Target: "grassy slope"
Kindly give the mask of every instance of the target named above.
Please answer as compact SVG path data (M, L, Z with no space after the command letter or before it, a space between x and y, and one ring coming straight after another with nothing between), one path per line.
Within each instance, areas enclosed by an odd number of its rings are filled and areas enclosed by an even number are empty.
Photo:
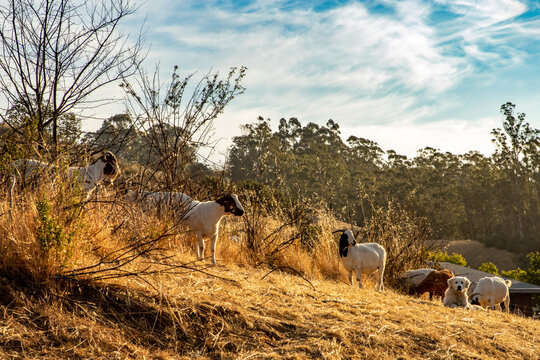
M218 249L221 264L213 268L195 263L196 270L179 268L177 272L109 280L106 284L89 281L44 280L42 266L35 235L38 225L34 199L19 199L14 216L18 221L11 225L7 216L0 216L0 258L3 270L0 276L0 358L64 358L77 359L100 358L293 358L440 359L445 358L468 359L532 359L540 353L540 322L495 312L475 312L443 308L441 304L404 296L389 290L379 293L373 290L352 288L345 284L346 276L336 257L335 241L330 234L315 263L307 253L288 248L282 262L311 275L311 283L298 276L246 265L254 261L239 244L228 240L234 230L233 221L225 221ZM154 219L118 212L126 207L115 207L114 212L106 206L103 210L89 211L72 242L71 266L83 267L124 246L133 234L152 232L160 226ZM170 263L181 264L193 261L192 252L184 239L166 239L159 254L167 257ZM155 265L150 258L140 257L124 270L135 271ZM5 215L6 204L0 202L0 207ZM30 274L21 273L21 269L28 269ZM67 216L60 210L58 216Z
M108 285L80 282L49 285L46 291L34 286L30 287L20 277L3 280L0 286L0 358L192 358L318 358L339 359L343 358L434 359L534 359L540 354L540 322L497 312L470 311L444 308L438 301L432 302L401 295L389 290L379 293L371 289L351 288L343 283L329 280L311 280L312 286L300 277L275 271L265 277L270 270L245 267L223 261L221 265L205 269L205 273L194 271L156 276L150 284L135 278ZM176 261L188 261L192 257L182 254Z

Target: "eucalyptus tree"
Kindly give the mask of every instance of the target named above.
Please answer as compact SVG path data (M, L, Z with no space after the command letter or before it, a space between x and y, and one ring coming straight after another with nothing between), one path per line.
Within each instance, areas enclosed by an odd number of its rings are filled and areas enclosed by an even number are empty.
M501 173L500 181L501 199L509 204L505 214L513 228L508 231L517 235L517 238L522 245L527 242L533 241L540 229L540 210L539 206L540 200L539 165L540 131L532 127L525 120L525 113L516 112L515 104L508 102L501 106L501 112L504 117L502 129L498 128L492 131L493 141L496 146L496 150L493 157Z

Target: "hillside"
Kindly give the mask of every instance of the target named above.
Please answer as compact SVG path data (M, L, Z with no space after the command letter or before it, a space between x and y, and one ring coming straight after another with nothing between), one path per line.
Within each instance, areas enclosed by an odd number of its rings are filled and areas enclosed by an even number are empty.
M487 247L483 244L477 241L471 240L458 240L448 241L442 240L437 242L436 247L445 251L450 254L457 253L463 255L467 262L467 266L477 269L482 263L491 262L496 265L498 269L507 271L510 270L515 269L519 266L523 268L527 267L528 263L525 257L511 252L507 250L494 248L495 247Z
M534 359L540 351L540 322L497 312L475 312L443 308L440 301L433 302L402 295L389 288L378 294L372 286L361 289L347 285L345 272L337 257L338 235L332 232L339 226L328 216L323 216L319 226L319 243L307 246L298 241L290 242L296 231L271 217L256 214L257 207L245 197L243 217L228 217L222 222L217 252L218 266L209 266L209 259L196 261L186 232L175 226L170 217L159 217L117 199L115 192L81 208L72 205L73 198L66 198L60 187L54 187L44 196L42 192L30 193L16 198L12 222L7 214L8 204L0 201L0 236L0 334L0 358L101 359L296 359L315 358L340 359ZM398 234L407 240L400 226L415 227L397 217L394 223L387 223L389 231L379 233L381 241L390 238L395 246L399 243L385 234ZM410 245L406 248L388 248L388 283L397 254L403 256L404 250L417 251ZM256 229L254 239L249 243L249 229Z
M1 279L0 358L104 358L171 359L175 358L272 359L285 358L296 359L311 358L344 359L355 358L380 359L536 359L540 352L540 322L497 312L476 312L443 308L441 303L404 296L390 290L379 293L371 289L352 288L342 282L346 279L342 273L339 281L314 279L308 281L298 276L262 268L241 267L229 261L222 261L220 265L207 268L198 265L191 269L180 269L174 274L155 275L146 281L136 277L102 283L87 281L56 281L42 287L31 286L20 276ZM181 255L173 261L192 261L191 255Z

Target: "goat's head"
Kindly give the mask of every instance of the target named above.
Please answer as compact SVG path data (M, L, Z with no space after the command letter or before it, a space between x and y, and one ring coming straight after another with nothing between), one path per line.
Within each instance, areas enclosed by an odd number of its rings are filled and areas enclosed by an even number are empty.
M244 214L244 210L236 195L234 194L227 194L222 196L215 200L216 202L225 208L225 213L230 214L232 214L236 216L241 216Z
M348 254L348 247L356 245L356 242L353 233L349 230L345 230L342 234L340 238L339 248L340 256L345 258Z
M109 179L110 182L114 181L115 178L120 174L120 170L117 159L114 154L108 151L101 155L95 163L102 162L103 164L103 173L104 177Z
M472 295L470 299L470 303L473 305L481 305L481 301L482 295L478 293L476 293Z

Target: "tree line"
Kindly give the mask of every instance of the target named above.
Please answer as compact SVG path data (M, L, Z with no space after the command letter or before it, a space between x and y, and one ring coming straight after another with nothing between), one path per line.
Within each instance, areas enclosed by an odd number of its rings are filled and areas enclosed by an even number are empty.
M228 170L232 181L251 180L275 187L287 195L298 198L315 198L326 202L331 211L344 221L363 226L377 208L396 202L418 215L429 220L436 239L474 239L488 245L523 253L539 249L540 217L540 183L539 130L531 127L525 120L525 114L517 112L514 104L508 102L501 106L502 127L491 131L496 150L490 157L473 150L460 156L429 147L419 150L413 159L391 150L383 151L375 141L351 135L345 142L341 137L339 125L330 119L324 127L311 122L303 126L297 118L280 119L276 132L272 130L272 120L259 117L255 122L243 125L243 135L235 137L228 158Z

